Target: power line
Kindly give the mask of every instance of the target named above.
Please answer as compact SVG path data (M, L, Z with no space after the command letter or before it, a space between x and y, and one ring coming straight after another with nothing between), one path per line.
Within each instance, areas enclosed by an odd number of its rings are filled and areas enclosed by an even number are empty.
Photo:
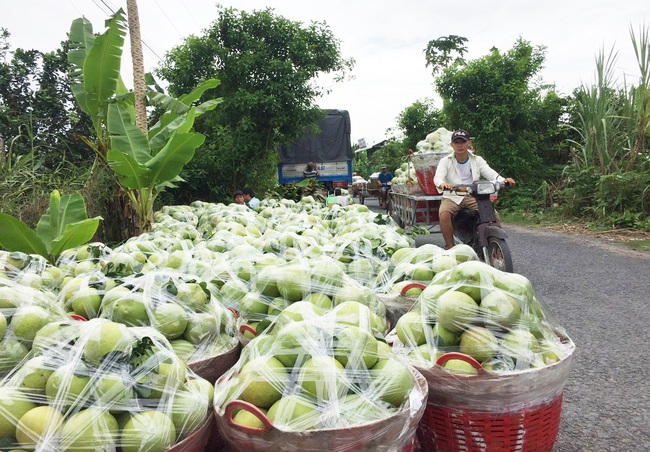
M178 29L175 24L170 18L165 11L160 5L157 0L154 0L155 3L163 14L165 16L172 26L177 32L180 38L181 37L182 38L183 37L181 32Z
M145 38L141 33L141 42L144 47L148 50L147 54L158 62L162 61L162 59L152 47L146 42ZM101 10L104 15L110 16L114 15L116 11L115 7L110 5L104 0L99 0L104 6L106 8L110 11L110 14L106 12L103 8L98 2L98 0L92 0L95 5ZM126 24L128 30L128 20Z
M200 28L200 26L193 16L191 12L187 7L184 1L185 0L180 0L180 2L185 9L197 28Z

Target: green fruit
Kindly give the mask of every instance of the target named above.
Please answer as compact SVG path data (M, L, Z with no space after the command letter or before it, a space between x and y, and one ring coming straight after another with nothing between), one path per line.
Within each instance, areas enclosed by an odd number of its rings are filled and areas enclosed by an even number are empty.
M347 326L336 335L334 351L335 358L348 369L370 369L377 363L378 357L378 350L377 339L370 333L354 326Z
M198 283L188 283L179 287L177 295L178 299L188 307L191 311L202 312L206 310L210 302L210 297Z
M83 351L84 357L88 363L97 367L106 355L116 355L111 359L115 359L125 355L130 355L134 343L134 339L132 335L123 324L104 319L94 319L83 324L84 337L87 339L83 346Z
M322 315L322 310L312 303L305 301L299 301L293 303L283 310L278 316L276 320L276 326L281 327L292 322L299 322L305 320L312 320L316 319Z
M473 367L471 363L458 359L451 359L444 364L443 368L451 373L461 375L477 375L478 373L477 369Z
M214 385L207 380L200 377L190 378L190 384L200 393L207 398L209 406L212 406L214 394L214 389L215 391Z
M171 340L180 337L184 332L188 324L188 314L182 307L175 303L170 302L158 305L154 310L153 315L153 326L165 336L166 338Z
M311 280L310 271L302 265L298 264L290 264L283 267L281 270L280 276L277 280L277 286L281 296L290 301L298 301L303 299L311 290Z
M22 299L22 295L20 291L14 287L4 286L0 286L0 309L15 309Z
M18 442L21 446L29 449L34 448L37 444L42 445L51 442L52 438L56 437L63 423L64 418L60 412L54 408L46 405L36 407L28 411L22 416L17 424L15 436Z
M333 304L332 299L327 295L322 293L316 292L312 292L305 297L304 301L309 302L313 304L319 308L324 310L328 310L332 308Z
M261 408L268 408L280 399L285 388L289 382L289 373L281 362L277 359L273 357L261 356L250 361L243 366L239 375L242 390L240 398Z
M21 342L14 339L6 338L0 342L0 376L10 371L15 367L26 357L29 352L28 348Z
M5 332L7 328L7 322L6 317L2 314L4 313L0 312L0 341L3 339Z
M135 414L128 419L122 429L120 440L122 452L139 452L143 451L154 452L162 452L168 449L175 443L176 435L176 430L171 418L161 411L150 410L146 410Z
M299 372L297 381L308 395L320 401L337 400L348 391L348 384L344 368L341 363L331 356L322 355L313 357L302 365Z
M395 327L397 336L401 343L408 346L415 347L427 343L427 329L430 333L431 329L429 325L425 324L419 311L412 311L404 314L397 322Z
M51 317L50 313L41 307L32 305L18 308L12 317L11 324L15 337L20 340L26 342L31 345L31 343L39 329L51 322Z
M480 312L482 313L485 323L489 325L495 325L504 328L509 328L516 324L520 318L521 312L519 304L512 296L501 290L494 290L482 298L480 305Z
M90 319L98 317L100 308L102 302L102 298L98 290L93 287L84 286L82 287L71 295L68 301L69 305L75 313L82 316L87 319Z
M187 362L191 362L192 357L196 351L196 347L190 342L184 339L177 339L169 341L176 355L180 358L187 363Z
M49 404L59 407L66 408L73 406L80 406L90 399L90 395L91 387L89 386L90 376L79 375L75 374L75 363L70 363L56 369L48 379L45 388L45 394Z
M468 328L471 324L475 322L479 311L479 306L470 296L462 292L453 290L443 293L437 300L437 313L438 323L448 330L454 333L459 333Z
M313 402L306 398L296 395L289 395L280 399L269 408L267 415L269 419L274 425L288 428L292 430L299 431L312 430L318 428L320 412L318 408Z
M188 323L183 335L184 339L195 345L206 343L215 337L219 332L219 326L216 318L211 313L196 313L196 314L189 316Z
M433 343L438 347L449 347L454 346L459 344L460 338L457 334L453 333L440 325L441 324L436 324L433 328L432 333L433 339Z
M94 384L94 396L99 405L105 408L108 407L112 411L126 410L130 407L135 396L134 388L128 384L128 377L115 372L107 372L97 378Z
M208 398L202 393L198 391L188 391L183 390L175 392L171 408L171 418L177 433L182 436L188 435L198 429L206 420L208 413Z
M246 410L241 409L243 410L239 410L233 418L234 423L240 425L247 427L259 429L264 429L264 425L257 416ZM267 410L263 409L259 409L266 415Z
M125 294L114 303L112 314L112 319L117 322L130 326L148 326L150 322L149 316L143 294L140 292L130 292L132 293Z
M96 408L83 409L71 416L63 425L61 432L61 442L62 450L68 452L82 452L90 450L99 451L109 451L114 450L117 444L118 436L118 424L116 419L111 414Z
M36 357L29 359L19 370L15 378L15 380L19 381L20 387L25 390L27 394L44 394L47 381L54 371L52 367L46 364L44 356L36 356Z
M376 365L370 370L370 375L373 381L370 389L379 399L396 407L400 407L408 397L415 384L415 378L407 366L395 359L379 360Z
M498 341L495 335L489 330L483 327L471 327L460 336L460 352L466 354L480 362L491 359L496 353L498 349Z
M15 436L16 426L24 414L36 407L36 404L30 401L29 396L16 388L6 387L0 387L0 439L5 438L11 438Z
M253 292L249 292L241 299L238 311L238 314L242 317L249 320L259 320L265 317L270 309L269 304L260 293Z

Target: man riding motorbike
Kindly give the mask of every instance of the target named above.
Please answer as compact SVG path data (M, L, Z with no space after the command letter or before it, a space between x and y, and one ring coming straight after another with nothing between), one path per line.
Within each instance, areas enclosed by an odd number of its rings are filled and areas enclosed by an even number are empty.
M389 173L387 166L384 165L382 168L382 172L378 175L378 180L380 184L380 193L381 197L380 202L380 206L386 206L387 200L388 192L391 188L392 180L394 176L390 171Z
M478 210L475 198L462 193L457 193L452 190L455 185L469 184L480 179L488 180L500 183L505 183L510 186L515 185L515 180L511 178L504 178L491 168L483 158L474 154L471 150L472 143L470 135L467 131L460 129L452 132L451 143L454 152L447 156L442 158L438 164L434 178L434 183L443 196L439 210L439 222L446 248L450 248L454 246L452 217L463 208Z

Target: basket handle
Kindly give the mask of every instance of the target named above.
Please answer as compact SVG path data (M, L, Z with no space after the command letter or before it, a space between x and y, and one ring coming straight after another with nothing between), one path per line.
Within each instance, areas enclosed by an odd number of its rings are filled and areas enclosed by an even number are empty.
M405 285L402 289L400 295L405 296L405 293L409 290L413 288L418 288L422 290L424 290L427 286L423 284L415 282Z
M234 308L231 307L227 308L230 312L231 311L234 316L235 319L239 318L238 317L237 311Z
M86 321L88 320L84 317L80 315L76 314L71 314L70 316L73 320L82 321Z
M458 352L449 352L442 355L437 359L436 364L443 366L447 362L451 360L456 359L461 360L472 365L479 373L484 370L483 366L474 358L466 354Z
M239 329L239 331L242 335L243 334L246 332L250 333L255 337L257 336L257 332L255 328L248 324L242 324Z
M232 400L225 405L225 416L228 423L242 431L249 434L260 435L265 433L274 428L274 426L264 412L263 412L256 406L248 402L241 400ZM236 409L241 409L249 412L259 419L263 425L263 428L258 428L246 426L239 424L234 421L232 413Z

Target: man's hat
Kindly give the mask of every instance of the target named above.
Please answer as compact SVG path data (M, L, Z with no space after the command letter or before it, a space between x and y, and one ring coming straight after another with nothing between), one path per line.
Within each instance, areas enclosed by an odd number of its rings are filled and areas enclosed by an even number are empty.
M385 165L381 167L383 168L381 169L387 169L387 166Z
M468 141L471 139L469 134L466 130L458 129L452 133L451 140L452 142L457 139L463 139L464 141Z

